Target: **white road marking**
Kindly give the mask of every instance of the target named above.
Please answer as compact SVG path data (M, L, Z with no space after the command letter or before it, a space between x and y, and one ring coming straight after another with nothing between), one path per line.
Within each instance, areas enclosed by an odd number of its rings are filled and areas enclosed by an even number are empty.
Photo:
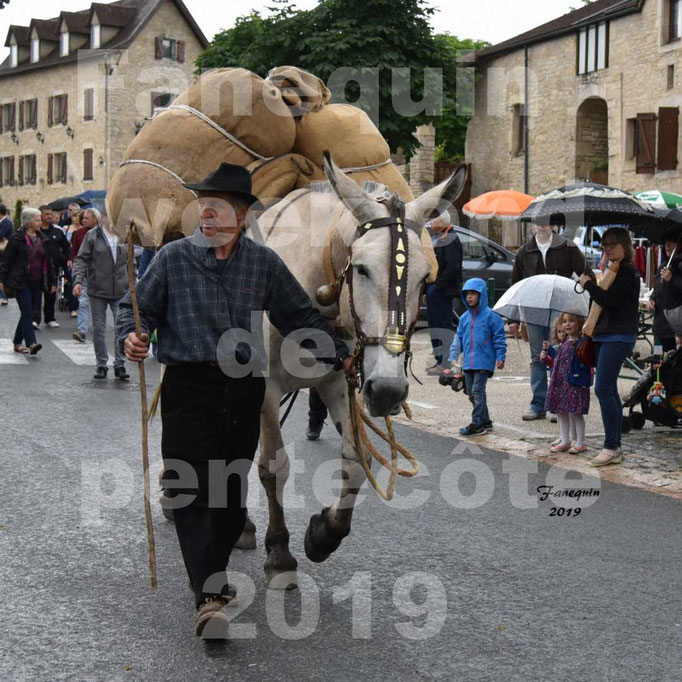
M426 409L438 409L438 407L427 403L416 401L409 400L408 399L407 404Z
M28 360L25 354L17 353L13 351L14 345L12 339L0 339L0 364L28 364Z
M73 362L78 365L89 366L95 366L96 362L93 343L89 342L81 343L74 340L53 340L52 343L60 350ZM109 365L113 365L113 356L109 355Z
M501 376L493 377L493 381L508 382L514 382L529 381L529 376L499 375Z

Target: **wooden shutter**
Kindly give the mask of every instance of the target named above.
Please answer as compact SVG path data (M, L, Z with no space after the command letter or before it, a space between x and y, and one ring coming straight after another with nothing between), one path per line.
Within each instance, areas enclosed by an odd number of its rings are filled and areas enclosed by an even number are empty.
M4 161L1 157L0 160L0 187L2 187L4 183L3 180Z
M60 122L64 125L68 125L68 95L64 94L60 99Z
M180 40L177 43L177 62L184 63L185 59L185 42Z
M25 108L29 101L21 101L19 104L19 120L18 127L21 132L24 128L24 116Z
M53 125L54 120L53 113L53 105L54 97L49 97L48 100L48 127L54 126Z
M637 114L636 141L636 172L647 174L654 173L656 166L655 160L656 128L656 114L653 113Z
M84 113L84 120L94 120L94 89L89 88L85 90Z
M67 181L67 154L65 151L62 155L62 182L66 183Z
M15 185L15 171L14 156L8 158L8 164L9 168L8 171L8 183L11 187Z
M16 102L12 102L9 106L9 112L10 110L9 119L9 125L8 129L14 131L16 127Z
M19 164L18 169L19 167L18 178L18 185L23 185L24 183L24 156L19 156Z
M47 183L52 185L53 181L53 155L48 153L47 158Z
M155 41L155 59L159 60L162 59L162 38L156 36Z
M31 103L31 127L35 129L38 123L38 99L33 99Z
M677 155L679 124L679 107L661 107L658 113L658 162L657 166L659 170L675 170L677 167Z
M89 149L84 149L83 154L83 180L93 180L93 149Z

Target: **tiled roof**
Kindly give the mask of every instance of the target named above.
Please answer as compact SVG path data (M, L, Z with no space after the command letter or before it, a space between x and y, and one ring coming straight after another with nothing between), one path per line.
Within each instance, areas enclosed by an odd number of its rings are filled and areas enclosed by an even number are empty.
M71 12L61 11L59 19L64 21L70 33L90 34L89 19L90 9L77 12Z
M92 23L92 17L96 14L98 20L101 25L121 28L128 25L133 19L137 13L137 9L126 2L122 3L116 2L110 4L96 3L92 3L89 14L89 22Z
M13 34L18 44L30 44L30 31L29 27L20 26L14 25L10 25L6 39L5 44L6 47L9 47L10 43L10 39Z
M49 19L45 20L39 19L32 19L29 28L30 34L35 29L40 40L44 40L58 42L59 40L58 28L59 20L55 18L56 19Z
M612 19L636 12L641 10L644 0L596 0L596 1L501 43L484 48L475 53L476 61L483 61L488 58L518 49L525 45L545 41L563 35L574 32L581 26L604 20Z
M120 27L120 29L114 38L101 47L110 50L126 50L151 18L163 0L119 0L108 4L93 3L89 9L74 13L64 12L60 15L81 15L84 11L88 21L94 10L101 24ZM59 50L54 50L51 54L35 63L25 62L12 69L8 56L0 66L0 78L7 76L78 60L78 56L75 52L63 57L59 57ZM202 47L207 47L208 41L181 0L171 0L192 30ZM14 31L18 42L29 43L29 28L10 25L10 32ZM54 22L54 36L46 39L59 41L57 33L60 18L47 20L32 20L31 27L41 21L47 24ZM124 15L130 18L124 25L109 22L121 22ZM9 46L9 32L5 45ZM89 32L89 22L87 28L85 32Z

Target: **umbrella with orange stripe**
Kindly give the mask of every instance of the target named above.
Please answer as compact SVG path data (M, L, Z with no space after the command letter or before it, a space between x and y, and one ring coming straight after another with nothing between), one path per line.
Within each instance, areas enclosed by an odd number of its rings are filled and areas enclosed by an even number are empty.
M501 220L517 220L520 214L526 210L534 197L511 189L487 192L476 197L468 202L463 208L464 214L472 218L482 220L494 218Z

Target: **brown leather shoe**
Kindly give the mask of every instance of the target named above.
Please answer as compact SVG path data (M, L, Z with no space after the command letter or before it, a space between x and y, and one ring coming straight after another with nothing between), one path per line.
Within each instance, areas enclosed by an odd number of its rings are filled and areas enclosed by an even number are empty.
M205 601L200 604L195 621L195 634L200 637L211 640L218 639L227 639L229 623L225 608L233 598L229 596L215 596L211 597L207 597Z

